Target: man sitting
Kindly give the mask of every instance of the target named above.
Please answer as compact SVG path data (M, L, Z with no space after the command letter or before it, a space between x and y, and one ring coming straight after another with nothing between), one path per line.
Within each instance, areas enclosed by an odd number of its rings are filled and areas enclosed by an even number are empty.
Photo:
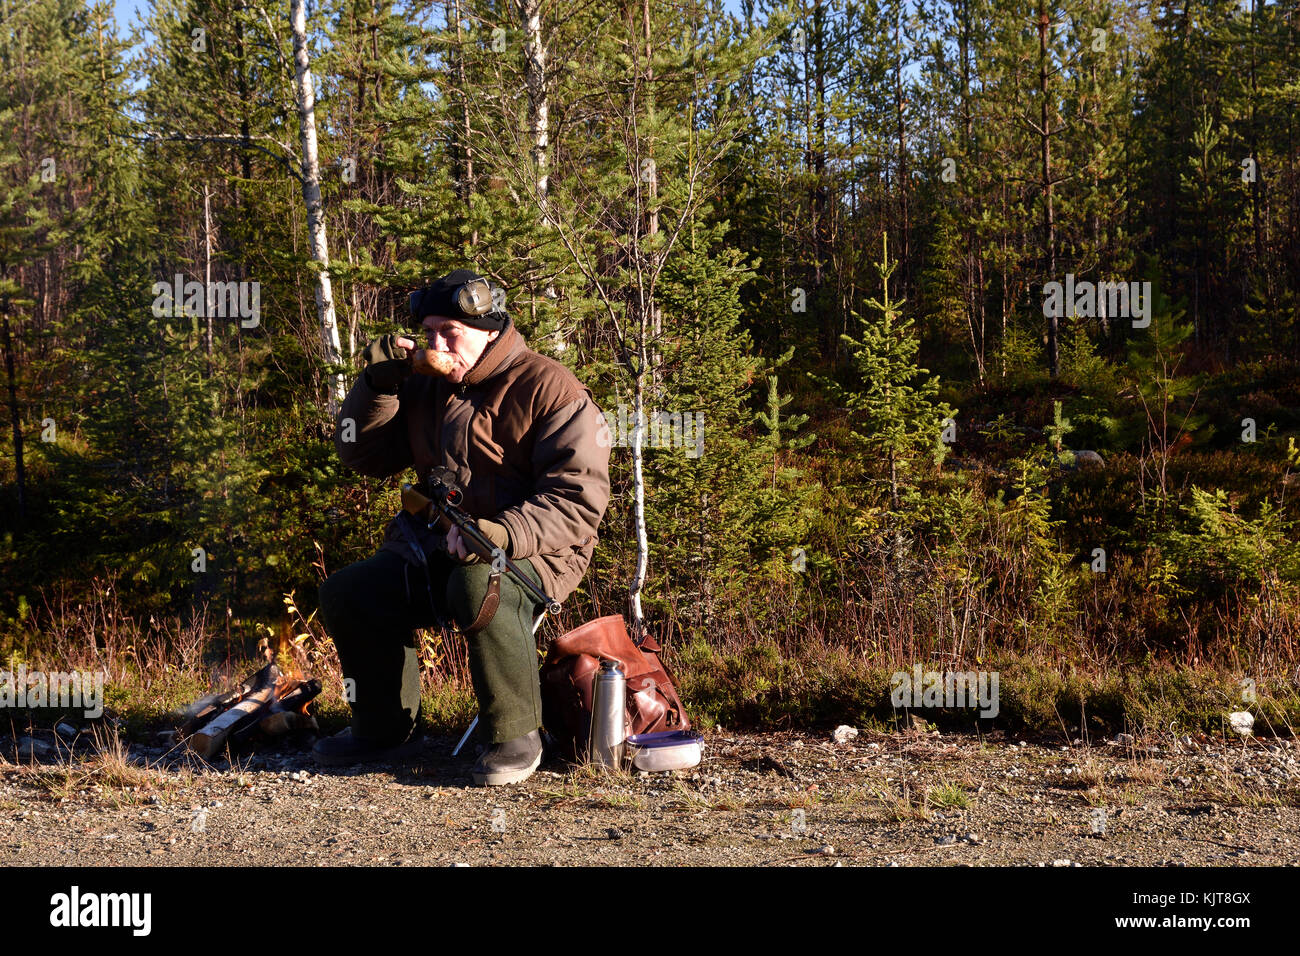
M588 389L561 363L530 350L506 313L494 307L488 283L470 270L457 270L411 296L412 319L427 332L427 352L407 337L388 335L374 341L363 351L367 365L341 407L335 441L342 462L364 475L386 478L414 466L423 489L430 471L446 469L463 491L462 510L475 519L483 533L551 596L561 602L578 586L590 562L609 497L609 442L597 440L604 420ZM331 575L320 587L320 612L353 690L351 727L317 743L313 753L321 764L342 765L408 755L416 751L421 686L414 630L453 620L467 636L471 677L480 710L480 738L489 745L471 771L478 785L512 784L528 778L541 762L541 702L533 619L537 609L535 596L473 552L454 526L444 534L428 529L428 511L390 521L380 552ZM500 590L495 615L483 604L490 588Z

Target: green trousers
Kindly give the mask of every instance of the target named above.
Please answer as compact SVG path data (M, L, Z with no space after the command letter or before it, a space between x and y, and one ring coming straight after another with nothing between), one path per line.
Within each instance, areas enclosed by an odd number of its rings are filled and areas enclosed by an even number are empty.
M336 645L344 675L350 682L353 734L378 740L399 742L411 735L419 716L421 682L414 630L454 621L463 633L477 616L488 588L489 563L461 564L443 552L430 555L428 575L393 552L385 551L339 570L322 583L319 592L320 617ZM541 725L539 662L532 627L541 605L506 572L500 578L500 605L488 627L467 637L472 684L480 707L479 739L497 744L531 732ZM540 578L529 560L514 561L539 586Z

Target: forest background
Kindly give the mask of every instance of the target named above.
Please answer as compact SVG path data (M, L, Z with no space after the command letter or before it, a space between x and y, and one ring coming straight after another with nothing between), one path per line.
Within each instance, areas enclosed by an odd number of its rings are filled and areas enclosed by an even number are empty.
M458 266L489 275L531 347L572 367L614 422L613 497L590 574L546 633L619 612L659 635L699 724L867 723L890 720L889 675L901 669L1000 671L1002 727L1082 730L1221 724L1243 706L1280 727L1300 718L1300 120L1300 3L911 0L756 2L449 0L445 2L150 0L128 31L105 1L0 0L0 313L6 426L0 439L0 667L107 669L111 707L146 720L247 669L262 643L327 678L326 707L341 708L336 656L313 611L321 579L376 549L405 475L377 481L347 471L333 451L334 412L367 340L405 327L408 291ZM430 719L454 727L474 711L462 638L422 632ZM234 284L224 312L157 292L175 283ZM933 712L928 717L971 730L970 711ZM666 427L635 432L637 409Z

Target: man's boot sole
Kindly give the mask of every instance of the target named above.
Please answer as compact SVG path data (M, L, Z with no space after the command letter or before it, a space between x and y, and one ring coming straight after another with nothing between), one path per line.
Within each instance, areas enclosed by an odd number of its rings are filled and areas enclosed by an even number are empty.
M485 786L496 786L507 785L521 782L529 777L537 770L542 760L543 751L540 747L537 755L529 767L510 770L486 772L472 771L472 777L476 785Z
M312 756L316 763L322 766L353 766L374 763L392 762L418 756L423 748L423 737L418 737L396 746L362 755L330 754L322 755L313 750Z

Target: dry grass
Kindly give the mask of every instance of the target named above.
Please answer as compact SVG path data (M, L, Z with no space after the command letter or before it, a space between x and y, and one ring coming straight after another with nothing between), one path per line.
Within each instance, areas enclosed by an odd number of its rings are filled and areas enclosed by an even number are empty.
M1160 791L1166 784L1170 772L1163 761L1152 757L1135 741L1126 747L1124 754L1128 759L1121 764L1105 758L1090 744L1072 746L1068 757L1056 761L1048 770L1053 788L1082 791L1081 798L1092 807L1105 807L1114 805L1139 806L1149 802L1153 791ZM1122 767L1122 773L1115 772Z
M755 804L754 800L726 793L721 793L713 795L688 787L682 781L676 780L669 802L664 803L666 809L678 804L685 812L737 811L749 808Z
M1052 780L1054 787L1084 791L1083 799L1092 806L1122 805L1139 806L1149 803L1155 797L1178 796L1225 806L1264 807L1300 805L1300 777L1293 768L1287 768L1287 785L1281 788L1261 787L1258 782L1238 773L1239 753L1230 747L1213 754L1204 753L1201 772L1191 774L1193 783L1171 781L1177 772L1168 759L1153 755L1136 740L1125 748L1126 761L1111 764L1109 772L1092 747L1073 747L1069 758L1058 762ZM1172 742L1165 738L1162 742L1167 748ZM1062 772L1067 766L1072 772L1067 775Z
M799 790L788 793L783 793L776 799L782 806L792 809L810 809L820 804L823 798L819 792L814 790Z
M861 805L869 802L875 791L871 787L864 785L850 785L843 788L831 788L822 793L820 799L824 805Z
M53 764L21 763L11 766L19 779L56 801L72 800L80 795L114 807L137 805L156 797L160 803L192 786L195 774L187 767L170 770L138 765L129 759L126 747L118 734L98 729L94 731L94 753L84 758L65 754L61 761Z
M553 808L569 804L581 804L590 808L646 810L649 805L647 798L642 794L622 789L630 786L633 780L631 772L586 761L574 765L558 787L542 787L536 792L542 797L550 801Z
M1126 766L1125 781L1138 787L1150 789L1164 787L1170 774L1167 766L1156 760L1135 758Z
M1213 761L1211 781L1202 781L1198 789L1198 794L1215 803L1227 806L1254 808L1261 807L1300 806L1300 777L1294 768L1281 764L1286 774L1284 778L1286 785L1277 789L1261 786L1258 781L1243 777L1234 766L1241 753L1219 753Z
M889 783L875 793L887 819L897 823L916 821L927 821L932 818L925 791L918 793L904 779L898 792Z

